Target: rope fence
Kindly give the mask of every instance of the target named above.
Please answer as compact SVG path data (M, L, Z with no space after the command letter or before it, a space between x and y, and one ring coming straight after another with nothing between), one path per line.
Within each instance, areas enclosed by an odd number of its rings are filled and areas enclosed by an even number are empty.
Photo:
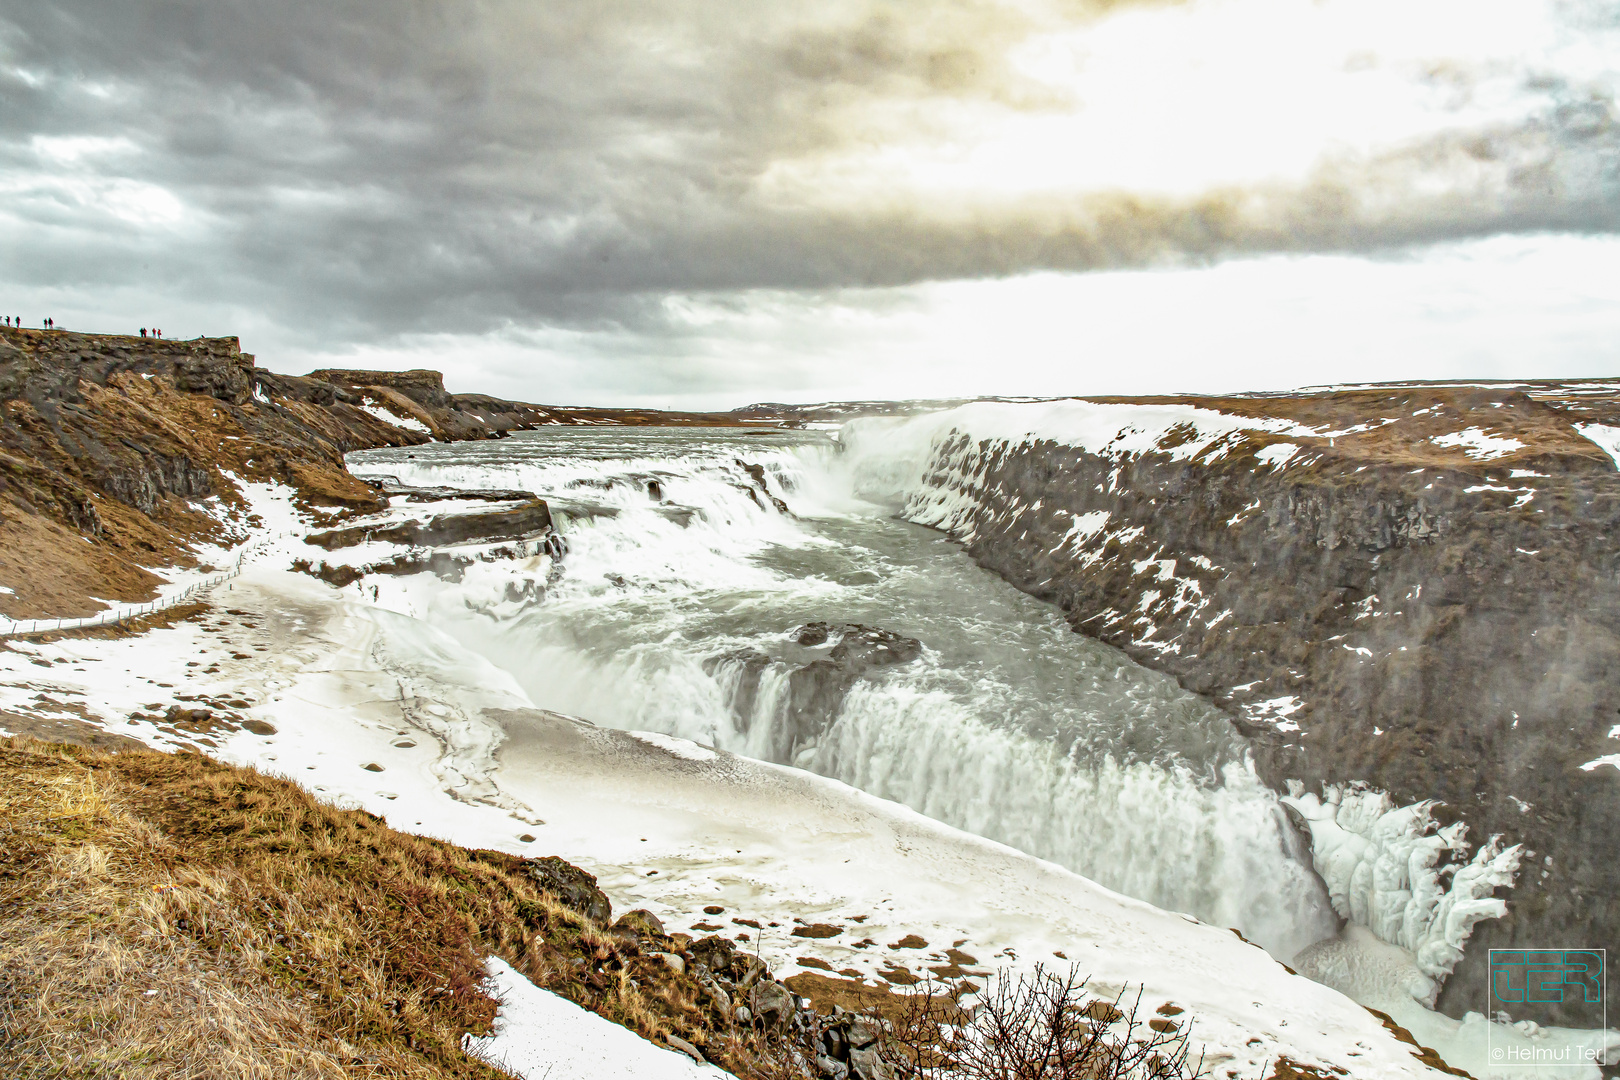
M53 631L109 626L150 615L185 603L195 596L240 575L246 556L271 540L302 533L287 531L261 537L250 542L237 553L230 569L189 585L179 593L141 604L112 609L87 617L25 620L9 620L0 615L0 639L12 638Z

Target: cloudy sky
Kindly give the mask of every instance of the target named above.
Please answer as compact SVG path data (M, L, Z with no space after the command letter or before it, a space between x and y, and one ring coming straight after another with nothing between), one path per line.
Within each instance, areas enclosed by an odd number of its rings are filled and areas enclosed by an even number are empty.
M1620 374L1620 0L941 0L931 3L639 0L276 0L0 0L0 302L25 320L98 331L162 326L167 336L236 333L267 367L296 372L323 365L442 368L452 387L543 401L730 407L757 400L1264 389L1350 380Z

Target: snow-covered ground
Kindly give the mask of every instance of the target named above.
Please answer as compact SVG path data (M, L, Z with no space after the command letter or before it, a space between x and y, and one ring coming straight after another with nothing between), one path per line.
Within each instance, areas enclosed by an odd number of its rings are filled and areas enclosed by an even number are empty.
M654 1046L627 1029L590 1012L560 996L538 988L499 958L490 958L488 991L501 1003L491 1036L477 1038L468 1035L463 1043L470 1054L526 1080L561 1080L576 1077L598 1080L720 1080L731 1075L713 1066L698 1064L678 1052Z
M1337 992L1295 974L1230 932L1115 894L1070 872L811 773L608 729L534 709L510 677L425 623L347 599L307 577L260 564L243 573L226 599L236 611L122 640L69 640L0 652L0 710L27 710L47 699L79 705L113 730L161 747L183 741L127 714L189 694L225 695L252 702L246 714L277 728L269 737L243 731L218 738L217 756L289 776L334 803L378 812L394 826L467 845L532 855L558 854L594 872L619 910L644 906L684 930L711 904L727 908L721 920L785 975L803 955L866 974L897 965L922 973L953 946L980 959L981 969L1073 961L1103 990L1141 985L1148 1008L1172 1001L1191 1017L1191 1034L1218 1076L1255 1076L1280 1056L1344 1068L1359 1076L1416 1076L1428 1071L1370 1013ZM845 932L829 940L792 937L796 921L843 925ZM885 948L909 933L930 942L923 950ZM759 931L729 922L733 917L759 922Z

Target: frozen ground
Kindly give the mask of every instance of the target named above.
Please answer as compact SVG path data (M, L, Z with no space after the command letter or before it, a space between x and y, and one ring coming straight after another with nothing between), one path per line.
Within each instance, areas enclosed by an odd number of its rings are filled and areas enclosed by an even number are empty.
M979 958L981 969L1072 960L1103 989L1142 984L1148 1008L1170 1001L1185 1009L1216 1076L1257 1076L1280 1056L1344 1068L1358 1076L1403 1077L1428 1071L1363 1008L1337 992L1296 975L1233 934L1113 893L1055 865L951 828L828 779L664 739L646 739L533 709L511 678L423 622L343 599L318 581L267 565L249 567L208 618L128 639L19 644L0 654L0 709L25 712L66 708L155 746L180 744L155 721L126 719L186 696L219 695L250 702L244 713L277 729L266 737L243 731L220 737L214 754L291 777L336 804L371 809L399 828L513 853L560 855L596 873L618 909L645 906L685 930L706 904L726 907L723 922L787 975L802 955L869 975L895 965L923 973L950 945ZM797 921L842 925L838 937L816 940L790 936ZM930 943L920 950L886 948L913 932ZM757 921L760 932L729 922L733 917Z

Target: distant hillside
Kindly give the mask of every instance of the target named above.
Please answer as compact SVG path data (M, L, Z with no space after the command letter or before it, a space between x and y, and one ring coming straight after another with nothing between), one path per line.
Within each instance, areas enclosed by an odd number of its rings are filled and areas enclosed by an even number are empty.
M145 568L195 565L194 544L246 539L227 519L242 506L238 485L244 481L286 483L307 506L336 512L377 508L380 495L345 470L343 454L362 448L493 437L546 424L725 425L745 422L729 415L544 406L447 391L439 372L318 371L301 378L259 368L235 337L166 340L128 336L0 328L0 613L11 618L92 615L108 602L148 600L162 580Z

